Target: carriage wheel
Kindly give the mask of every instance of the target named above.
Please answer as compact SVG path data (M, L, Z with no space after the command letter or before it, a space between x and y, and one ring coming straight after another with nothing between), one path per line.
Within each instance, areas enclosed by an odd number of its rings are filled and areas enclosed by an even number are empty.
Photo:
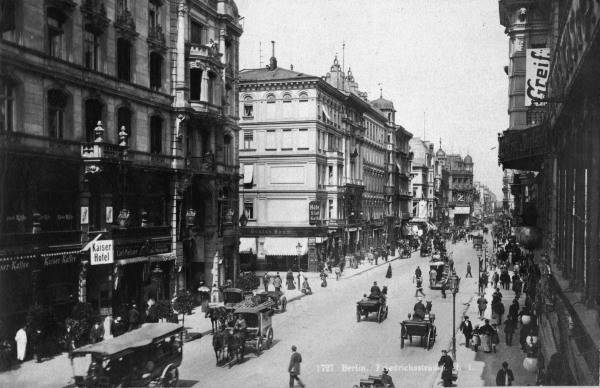
M401 336L401 349L405 348L404 347L404 342L405 340L403 336Z
M263 349L263 344L262 337L259 336L256 341L256 351L255 353L257 356L261 354Z
M360 322L361 318L361 312L359 308L358 307L356 312L357 322Z
M387 319L388 315L389 308L390 307L386 306L385 311L385 315L384 319Z
M381 323L383 319L383 306L380 306L378 310L377 317L378 324L379 323Z
M283 299L281 303L281 311L284 312L286 311L287 301L286 299Z
M266 347L267 349L271 348L273 340L273 329L271 328L269 328L267 334Z
M177 385L178 381L178 369L174 365L170 365L167 369L167 370L163 372L163 375L161 379L160 386L165 387L174 387Z
M424 342L422 337L422 346L423 346L428 350L430 349L429 344L430 343L431 329L429 329L425 337L424 338Z

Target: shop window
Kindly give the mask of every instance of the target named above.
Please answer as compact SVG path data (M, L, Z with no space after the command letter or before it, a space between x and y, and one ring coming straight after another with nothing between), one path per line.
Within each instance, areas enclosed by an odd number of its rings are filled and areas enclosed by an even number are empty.
M68 96L62 91L53 89L47 92L48 120L48 135L52 138L63 139L64 133L65 114L68 100Z
M15 23L16 15L16 0L0 0L0 33L2 33L15 30L16 26L16 21Z
M85 102L85 127L84 131L86 134L86 140L91 143L94 139L94 129L97 125L98 121L102 121L102 116L103 106L101 102L96 99L90 99Z
M150 122L150 153L155 154L160 154L162 151L162 119L158 116L152 116Z
M254 203L251 201L245 201L244 204L244 213L249 220L254 219Z
M5 78L0 78L0 132L5 131L11 132L15 130L14 116L15 104L15 85L9 80Z
M128 40L120 37L117 41L117 77L121 80L129 82L131 81L131 59L132 45Z
M84 31L84 66L89 69L95 71L99 70L99 64L100 36L96 33L86 28Z
M56 58L61 58L62 56L63 41L65 33L64 28L64 24L66 17L61 11L55 8L48 8L47 15L47 54Z
M133 144L131 142L133 130L131 122L131 110L127 107L122 107L117 110L117 131L120 131L123 126L125 131L128 135L129 144Z
M207 29L200 23L196 21L192 21L190 28L190 43L195 44L202 45L206 45L208 41L207 36Z
M253 100L251 96L246 96L244 99L244 117L253 117Z
M162 73L163 57L156 53L150 53L150 88L155 90L159 90L162 85Z
M202 70L197 68L191 68L190 71L190 100L195 101L200 100L201 90L202 74Z

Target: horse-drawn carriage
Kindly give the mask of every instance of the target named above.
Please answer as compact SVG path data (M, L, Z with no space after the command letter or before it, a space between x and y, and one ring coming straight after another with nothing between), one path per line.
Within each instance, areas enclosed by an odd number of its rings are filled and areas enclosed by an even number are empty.
M417 336L421 338L420 345L428 350L432 348L435 342L436 334L436 328L434 324L435 314L425 314L425 319L411 319L411 315L409 314L409 319L401 322L401 348L404 348L406 339L412 344L412 337Z
M254 297L258 302L260 304L271 303L272 307L275 311L282 312L286 312L287 300L283 292L279 291L268 291L257 293Z
M205 316L211 319L213 333L222 325L224 324L228 316L235 310L236 306L244 300L244 291L238 288L226 288L222 291L223 297L223 302L217 302L209 303L207 311Z
M447 280L447 276L449 269L448 265L445 261L441 260L434 260L430 261L429 266L430 266L429 277L430 289L441 289L444 284Z
M358 301L356 309L357 322L360 322L362 317L366 320L371 313L376 313L377 322L381 323L388 315L388 308L384 295L376 298L372 297L366 297L366 294L362 300Z
M244 318L247 327L245 333L241 332L236 332L233 327L226 327L213 335L213 346L218 365L224 361L231 365L231 362L243 359L246 349L251 348L257 356L261 354L263 350L271 347L273 342L272 316L274 312L271 307L271 303L265 303L254 307L242 307L234 310L233 314L236 318L240 316Z

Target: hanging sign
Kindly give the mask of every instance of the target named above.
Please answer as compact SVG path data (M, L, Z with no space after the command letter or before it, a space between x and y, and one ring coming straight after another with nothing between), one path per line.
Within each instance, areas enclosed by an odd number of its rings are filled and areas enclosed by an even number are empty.
M549 48L542 48L540 49L530 49L526 50L526 75L525 98L525 106L542 106L547 104L543 101L547 98L547 85L550 68L550 63Z
M320 205L318 201L310 201L309 204L309 224L311 225L315 225L318 223L320 216Z
M114 251L113 240L98 240L93 243L90 249L90 261L91 265L113 264L114 260Z

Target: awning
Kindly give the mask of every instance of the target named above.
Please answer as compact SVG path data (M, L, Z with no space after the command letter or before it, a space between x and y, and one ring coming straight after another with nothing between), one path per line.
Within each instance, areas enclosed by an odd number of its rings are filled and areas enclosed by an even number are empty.
M253 183L253 169L254 165L252 164L244 164L243 183L244 185L248 184L248 185Z
M250 237L251 238L245 237L241 237L240 239L239 252L250 252L255 253L257 252L256 245L256 238Z
M299 242L301 246L301 255L307 253L308 239L299 237L295 238L273 237L265 237L264 248L265 255L298 256L297 246Z

